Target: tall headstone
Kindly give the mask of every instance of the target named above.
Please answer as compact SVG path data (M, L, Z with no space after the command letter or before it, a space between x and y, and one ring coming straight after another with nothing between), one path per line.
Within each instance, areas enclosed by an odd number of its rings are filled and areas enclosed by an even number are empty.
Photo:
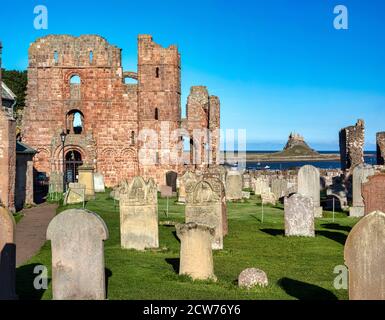
M180 252L180 260L179 275L188 275L195 280L216 280L214 273L214 267L212 251L212 239L215 233L214 229L207 226L191 222L186 224L180 224L176 225L176 231L181 243Z
M227 172L226 181L226 199L229 200L238 200L242 199L242 186L243 188L242 176L241 172L236 170L231 170Z
M102 300L106 298L105 264L104 257L104 242L109 236L107 227L101 217L91 211L79 209L71 209L63 212L54 217L50 223L47 230L47 239L51 240L52 262L52 283L53 299L58 300Z
M353 228L350 232L345 243L344 254L345 263L349 270L349 300L385 300L385 214L379 211L375 211L362 218Z
M368 177L369 177L375 174L375 170L372 166L361 164L353 168L353 188L352 186L353 192L353 205L350 209L349 214L352 217L359 217L364 216L364 203L362 195L362 184L368 181Z
M16 256L15 233L15 229L16 225L13 216L6 208L0 207L0 300L12 300L17 299L15 288L16 282Z
M291 196L285 198L284 203L284 209L285 231L285 236L302 236L313 237L315 236L314 225L314 216L313 203L312 198L304 196L300 194L294 194Z
M159 246L158 223L158 213L157 188L152 178L146 182L142 177L134 177L130 183L126 182L123 183L119 191L120 197L120 220L121 242L122 248L129 249L143 250L147 248L156 248Z
M187 199L185 213L185 219L186 223L193 222L200 224L206 225L214 229L215 231L212 244L212 249L223 249L223 238L228 231L226 207L226 203L223 184L219 179L213 178L207 178L197 183L187 195Z
M85 186L85 199L87 200L91 200L95 199L94 175L94 170L93 166L87 165L83 165L78 168L79 175L78 182L80 184L86 185Z
M368 181L362 185L362 195L365 208L364 211L365 215L374 211L380 211L385 212L385 174L381 173L380 174L376 174L368 177Z
M172 192L176 192L177 190L177 178L178 174L177 173L173 171L170 171L166 173L166 182L167 186L171 187L172 188Z
M105 191L105 187L104 178L103 174L96 172L94 175L94 182L95 192L100 193L106 192Z
M322 208L320 205L320 174L318 169L310 165L306 165L301 167L298 173L298 193L305 196L312 198L314 207L314 217L322 217Z

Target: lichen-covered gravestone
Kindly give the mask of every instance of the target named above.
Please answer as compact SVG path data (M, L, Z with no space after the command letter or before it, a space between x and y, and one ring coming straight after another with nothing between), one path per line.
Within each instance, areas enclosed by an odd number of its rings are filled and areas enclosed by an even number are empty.
M287 195L288 185L287 181L285 179L281 178L275 178L277 179L273 179L271 183L271 192L275 195L277 199L279 199Z
M214 273L214 267L212 251L212 239L215 233L214 229L207 226L191 222L186 224L177 224L176 229L177 235L181 242L180 253L180 260L179 275L189 275L192 279L207 280L209 279L216 280Z
M226 204L223 185L219 179L215 178L209 178L199 181L187 195L187 200L185 212L185 223L194 222L200 224L206 225L214 229L215 231L212 244L212 249L223 249L223 238L227 233L227 223Z
M315 167L310 165L306 165L301 167L298 173L298 193L304 196L311 197L313 201L314 209L314 217L322 217L322 208L320 205L320 175L319 170Z
M368 177L368 181L362 185L362 192L363 200L365 208L365 215L374 211L380 211L385 212L385 174L381 173L382 174L377 174Z
M353 178L352 176L353 184L353 205L350 209L349 216L354 217L359 217L364 216L364 203L362 195L362 184L367 182L369 177L375 174L375 170L374 167L364 164L360 164L353 169Z
M300 194L294 194L291 196L285 198L284 203L284 209L285 231L285 236L304 236L313 237L315 236L314 225L314 209L312 198L304 196Z
M345 263L349 270L349 299L354 300L385 300L385 214L379 211L375 211L362 218L353 228L350 232L345 243L344 254Z
M15 221L12 215L6 208L0 207L0 300L12 300L17 299L15 288L16 272L16 257L15 234Z
M199 179L194 173L190 171L186 171L179 179L178 201L178 202L185 203L186 201L187 192L190 192L190 189L197 183Z
M229 200L238 200L242 199L242 187L243 189L242 175L240 171L235 170L231 170L227 172L226 181L226 199Z
M264 193L270 192L269 183L270 182L266 179L261 177L258 177L252 180L253 189L255 194L256 195L261 195Z
M152 178L147 182L141 177L135 177L130 183L124 182L119 190L120 198L120 220L121 242L122 248L129 249L143 250L147 248L158 248L159 244L158 225L158 215L157 192L157 188Z
M106 224L97 214L87 210L77 209L71 209L63 212L54 217L50 223L47 230L47 239L51 240L52 262L52 283L53 299L58 300L102 300L106 298L105 264L104 259L104 240L108 239L108 230Z
M255 268L247 268L241 272L238 278L238 286L242 288L250 289L256 286L259 286L264 287L268 285L268 279L266 273L262 270Z
M76 183L69 183L68 189L65 195L64 204L64 205L82 203L85 199L86 186L84 184Z

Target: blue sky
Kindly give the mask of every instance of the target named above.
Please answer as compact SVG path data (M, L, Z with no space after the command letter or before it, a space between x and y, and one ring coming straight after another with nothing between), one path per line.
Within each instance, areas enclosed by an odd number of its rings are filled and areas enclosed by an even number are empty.
M321 150L338 150L338 132L340 128L354 124L359 117L366 121L366 150L374 150L376 132L385 130L385 0L313 0L309 1L289 0L242 0L238 1L216 0L185 1L181 0L133 1L127 0L93 1L16 0L12 1L0 0L0 39L3 43L3 67L10 69L26 69L28 60L27 53L29 44L39 37L48 34L100 34L113 44L123 49L123 65L126 70L136 70L136 39L138 34L152 34L155 41L165 46L177 44L182 55L182 110L185 105L190 85L207 85L211 94L220 96L222 107L222 128L247 129L248 149L282 149L290 132L295 131L303 135L312 147ZM33 29L34 7L40 3L48 7L48 30L37 30ZM348 8L349 30L337 30L333 27L334 7L341 4Z

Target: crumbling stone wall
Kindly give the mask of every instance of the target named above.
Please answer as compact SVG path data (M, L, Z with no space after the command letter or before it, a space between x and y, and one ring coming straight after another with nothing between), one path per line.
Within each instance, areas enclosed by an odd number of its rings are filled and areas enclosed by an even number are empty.
M11 211L15 211L14 201L15 195L15 186L16 164L16 123L11 111L2 107L1 93L0 95L0 203L6 207ZM0 85L2 80L1 73L1 62L2 46L0 41Z
M87 35L76 37L65 35L50 35L36 40L29 49L28 86L25 111L23 116L21 137L23 141L38 151L34 161L35 170L49 174L62 172L62 149L59 135L62 130L68 131L64 152L75 150L81 154L82 161L94 165L96 170L104 175L107 187L117 185L121 180L140 175L146 178L153 177L158 183L165 184L165 173L169 171L179 172L184 168L178 162L178 158L183 152L183 144L180 137L169 137L169 143L161 144L160 137L165 124L169 133L184 126L190 121L194 122L191 126L187 124L186 128L204 128L212 130L219 127L219 117L220 107L218 98L207 94L205 103L212 107L203 109L198 120L191 116L187 121L182 121L181 112L180 55L176 46L164 48L154 42L150 35L139 35L138 40L138 72L124 71L121 65L121 49L108 43L104 38L94 35ZM143 149L144 143L138 136L142 129L152 130L159 138L158 144L150 148L147 144L145 154L138 152ZM83 131L77 135L71 126L75 111L82 116ZM137 84L124 84L127 77L137 80ZM144 164L140 158L154 159L156 163ZM72 76L80 76L80 83L71 83ZM209 147L214 148L219 144L219 138Z
M364 163L364 155L363 151L365 130L364 127L364 121L361 119L359 119L355 126L351 126L341 129L339 134L340 142L341 168L342 170L346 170L352 173L352 170L358 165Z
M385 163L385 132L378 132L376 135L377 153L377 165L384 165Z

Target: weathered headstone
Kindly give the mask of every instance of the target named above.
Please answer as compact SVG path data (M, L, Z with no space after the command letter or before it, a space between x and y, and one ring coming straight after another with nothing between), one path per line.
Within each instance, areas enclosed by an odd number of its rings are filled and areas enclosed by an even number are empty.
M243 176L243 188L247 188L246 189L251 187L251 178L249 173L244 173Z
M311 197L313 201L314 209L314 217L322 217L322 208L320 205L320 174L318 169L313 166L309 165L304 165L306 166L301 167L298 173L298 193L304 196Z
M172 192L176 192L177 190L177 173L173 171L170 171L166 173L166 185L172 188Z
M354 217L359 217L364 216L364 204L362 196L362 184L368 181L368 177L375 174L375 170L372 166L361 164L353 168L353 178L352 176L353 182L353 205L350 209L349 216Z
M179 181L178 200L178 202L185 203L186 201L187 192L197 183L199 178L192 172L191 171L187 171L180 177Z
M377 174L368 177L368 181L362 185L362 195L365 208L365 214L375 211L380 211L385 212L385 174L381 173L382 174Z
M79 174L78 183L81 184L85 185L85 199L87 200L91 200L95 199L94 175L94 170L93 166L84 164L85 165L80 166L78 169Z
M270 189L261 194L261 200L263 205L267 204L276 205L278 200L274 194L275 193L269 192Z
M158 223L158 214L157 191L156 185L152 179L147 182L141 177L135 177L130 183L124 182L120 190L120 219L121 241L121 245L123 248L130 249L143 250L147 248L156 248L159 246Z
M254 194L257 195L261 195L262 193L266 193L270 191L269 184L268 180L264 178L260 177L257 177L257 178L253 180L253 184Z
M96 172L94 175L94 182L95 192L100 193L106 192L105 191L104 176L100 173Z
M179 275L189 275L192 279L207 280L209 279L216 280L214 273L214 267L212 251L212 240L216 231L208 226L191 222L186 224L180 224L176 225L176 231L181 243L180 252L180 260Z
M238 286L242 288L250 289L256 286L259 286L264 287L268 285L268 279L266 273L262 270L255 268L247 268L241 272L238 278Z
M285 231L285 236L304 236L313 237L315 236L314 225L314 216L313 203L312 198L304 196L300 194L294 194L291 196L285 198L284 203L284 209Z
M229 200L237 200L242 199L242 186L243 188L242 176L241 172L236 170L231 170L227 172L226 181L226 199Z
M161 187L160 185L160 189L161 197L163 198L168 197L172 197L173 194L172 187L166 185L162 185Z
M277 199L279 199L287 195L288 185L286 181L282 178L275 178L277 179L273 179L271 183L271 192L275 195Z
M375 211L362 218L353 228L350 232L345 243L344 254L345 263L349 270L349 300L385 300L385 214L379 211Z
M104 261L104 240L108 239L108 230L106 225L102 219L96 214L88 210L76 209L71 209L63 212L54 217L50 223L47 230L47 239L51 240L52 262L52 285L53 299L58 300L101 300L106 298L105 264Z
M15 288L16 282L16 254L15 235L15 231L16 225L13 216L6 208L0 207L0 300L12 300L17 299Z
M214 229L215 231L212 244L212 249L223 249L223 238L227 233L227 223L226 204L223 185L219 179L213 178L208 178L196 183L192 190L187 195L187 199L185 213L185 223L194 222L198 224L206 225Z
M64 205L82 203L85 199L85 190L86 188L84 184L76 183L69 183L68 189L65 195L64 204Z

